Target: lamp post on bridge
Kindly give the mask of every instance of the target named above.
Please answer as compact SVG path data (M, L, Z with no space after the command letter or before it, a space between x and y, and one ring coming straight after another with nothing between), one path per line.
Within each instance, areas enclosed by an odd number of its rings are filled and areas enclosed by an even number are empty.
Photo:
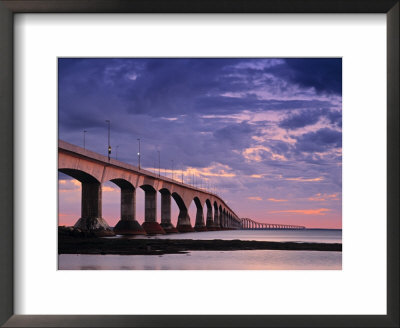
M160 177L160 150L156 151L158 152L158 163L159 175Z
M108 161L110 161L111 152L110 137L110 120L108 120L104 121L108 123Z
M119 145L117 145L116 148L116 160L118 160L118 151Z
M173 172L174 168L174 162L175 161L171 160L171 176L173 181L174 177Z
M85 138L87 131L88 130L83 130L83 148L86 149L85 144L86 136Z
M140 138L137 138L138 142L138 154L137 152L138 158L138 168L140 171Z

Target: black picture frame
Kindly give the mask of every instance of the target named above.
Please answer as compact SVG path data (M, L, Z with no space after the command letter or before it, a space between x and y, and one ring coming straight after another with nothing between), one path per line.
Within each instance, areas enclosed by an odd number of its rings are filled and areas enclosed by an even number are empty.
M6 327L166 327L296 327L399 327L399 157L399 27L399 0L210 0L42 0L0 0L0 150L0 323ZM14 200L13 177L14 173L13 148L13 22L15 13L385 13L387 17L387 315L251 315L214 315L210 316L202 315L131 315L94 315L14 315L13 280L13 214Z

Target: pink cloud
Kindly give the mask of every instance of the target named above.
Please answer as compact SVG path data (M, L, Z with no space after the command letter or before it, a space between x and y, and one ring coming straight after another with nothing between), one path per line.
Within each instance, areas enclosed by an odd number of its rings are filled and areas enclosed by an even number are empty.
M323 177L313 178L305 178L299 177L297 178L285 178L285 180L290 181L307 182L314 182L323 181L324 179Z
M285 202L289 200L285 199L281 199L269 198L266 200L273 202Z
M338 194L323 194L319 193L312 197L309 197L308 200L313 201L324 201L337 200L341 199L338 196Z
M288 210L272 211L268 212L271 213L289 213L305 215L323 215L327 214L324 212L328 212L332 210L331 209L321 208L319 209L315 209L297 210Z
M247 197L248 199L253 200L261 201L263 199L261 197L255 196L253 197Z

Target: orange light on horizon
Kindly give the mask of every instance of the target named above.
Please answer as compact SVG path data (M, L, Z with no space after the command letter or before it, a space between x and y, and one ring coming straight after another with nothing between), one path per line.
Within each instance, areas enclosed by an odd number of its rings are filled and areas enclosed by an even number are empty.
M256 196L252 196L254 197L246 197L250 200L254 200L261 201L262 199L263 198Z
M299 177L297 178L285 178L286 181L290 181L307 182L314 182L323 181L324 179L323 177L313 178L305 178Z
M326 212L329 212L333 210L325 208L321 208L319 209L314 209L296 210L288 210L270 211L269 213L277 214L278 213L289 213L305 215L326 215L325 211Z

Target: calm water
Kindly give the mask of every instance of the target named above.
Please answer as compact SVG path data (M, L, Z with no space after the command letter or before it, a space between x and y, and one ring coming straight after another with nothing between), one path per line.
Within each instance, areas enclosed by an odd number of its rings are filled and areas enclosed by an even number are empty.
M214 270L218 269L227 270L341 270L342 262L342 252L294 251L268 250L247 250L245 251L193 251L186 254L170 254L158 256L148 255L59 255L59 269L64 270ZM205 240L216 239L230 240L234 239L268 241L320 242L331 243L341 243L341 230L304 230L298 231L280 230L243 230L239 231L222 231L178 234L159 236L145 236L132 238L189 239L201 239ZM116 238L127 238L125 237L112 237Z
M153 238L164 239L193 239L210 240L214 239L229 240L239 239L242 240L271 241L290 242L307 242L330 243L342 243L342 230L331 230L325 229L323 230L241 230L221 231L199 232L177 234L173 234L150 236L143 236L125 237L119 236L111 238L148 238L155 239Z

